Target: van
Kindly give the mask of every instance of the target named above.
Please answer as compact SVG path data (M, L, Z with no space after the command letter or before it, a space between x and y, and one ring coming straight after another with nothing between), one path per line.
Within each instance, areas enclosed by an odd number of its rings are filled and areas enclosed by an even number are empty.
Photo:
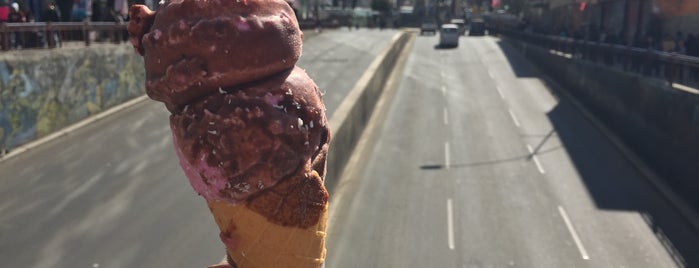
M443 24L440 31L440 39L439 46L444 47L457 47L458 45L459 38L460 34L459 33L459 29L458 25L454 24Z
M485 35L486 30L486 26L484 21L482 20L474 20L470 22L469 32L469 36L481 36Z
M464 35L466 31L465 20L461 19L451 19L450 22L452 24L456 24L459 28L459 33L460 35Z

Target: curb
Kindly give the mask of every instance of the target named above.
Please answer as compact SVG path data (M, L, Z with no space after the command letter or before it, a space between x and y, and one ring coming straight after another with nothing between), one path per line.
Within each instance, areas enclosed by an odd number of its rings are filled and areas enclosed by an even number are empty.
M354 149L370 119L375 106L382 94L385 85L403 49L411 38L411 33L403 31L394 35L390 45L376 57L363 74L335 111L330 119L328 124L333 135L330 144L330 149L328 153L328 164L325 184L330 191L338 182L342 173L350 158Z

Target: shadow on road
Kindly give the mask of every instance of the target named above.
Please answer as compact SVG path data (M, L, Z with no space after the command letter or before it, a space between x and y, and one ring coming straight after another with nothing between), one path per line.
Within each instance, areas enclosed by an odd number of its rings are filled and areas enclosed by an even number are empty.
M456 49L459 47L457 46L450 46L439 44L438 44L434 46L434 49L437 50L443 50Z
M464 163L450 164L448 168L464 168L484 166L496 165L514 162L523 160L530 161L534 154L540 155L552 152L561 149L561 147L556 147L545 150L536 151L532 154L528 154L515 157L501 159L477 161L477 162ZM435 170L447 168L444 164L425 164L420 166L420 169L425 170ZM543 141L540 146L544 144Z
M564 148L569 156L595 204L599 209L608 210L634 211L640 214L679 267L699 267L699 255L696 250L699 246L699 235L673 207L617 150L599 130L595 127L565 98L560 98L560 103L546 114ZM498 44L518 77L539 78L556 92L562 90L548 80L514 48L499 40Z
M513 47L507 44L502 41L497 41L498 45L509 62L509 65L512 69L514 73L517 77L524 78L534 78L539 77L536 71L531 65L526 58L525 58Z

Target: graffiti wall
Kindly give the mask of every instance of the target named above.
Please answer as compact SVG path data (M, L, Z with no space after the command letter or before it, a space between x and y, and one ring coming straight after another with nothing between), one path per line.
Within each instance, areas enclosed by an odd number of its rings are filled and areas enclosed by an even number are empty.
M50 50L16 51L0 54L0 150L8 150L51 133L87 117L143 94L144 75L142 58L134 52L130 45L115 45L68 48Z

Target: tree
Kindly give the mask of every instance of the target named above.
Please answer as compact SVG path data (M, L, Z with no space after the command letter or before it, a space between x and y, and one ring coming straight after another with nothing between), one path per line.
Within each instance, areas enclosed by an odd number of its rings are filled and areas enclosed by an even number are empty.
M372 0L371 3L371 9L385 14L386 13L391 10L391 2L388 0Z

